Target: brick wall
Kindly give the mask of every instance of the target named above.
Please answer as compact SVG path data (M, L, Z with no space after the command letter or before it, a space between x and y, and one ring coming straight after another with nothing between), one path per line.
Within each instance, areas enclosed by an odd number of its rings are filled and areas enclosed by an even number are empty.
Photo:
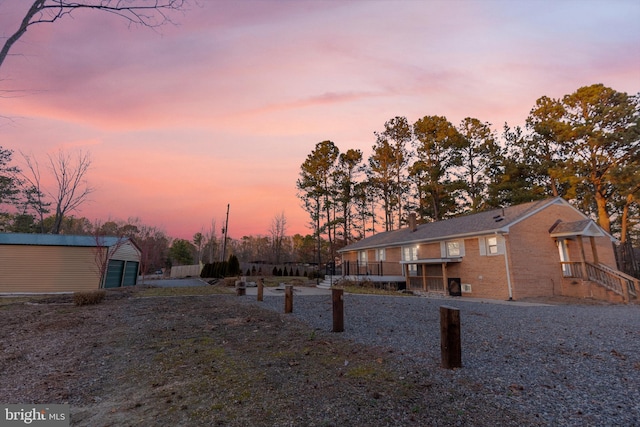
M459 277L462 284L470 284L472 289L472 293L463 293L463 296L504 300L508 299L508 290L506 278L506 269L503 255L499 255L491 256L481 255L480 250L479 237L469 238L464 240L465 255L463 259L462 263L452 263L448 264L447 273L448 277Z
M580 214L570 207L560 204L554 204L519 223L511 227L509 235L508 253L510 261L514 299L537 296L550 296L562 294L562 277L559 252L556 242L549 234L549 230L558 219L566 222L577 221L584 219Z

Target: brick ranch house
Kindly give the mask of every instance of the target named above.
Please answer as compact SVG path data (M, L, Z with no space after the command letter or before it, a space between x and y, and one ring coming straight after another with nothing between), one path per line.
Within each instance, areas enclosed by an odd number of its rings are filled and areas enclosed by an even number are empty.
M613 244L616 240L585 215L561 198L552 198L440 221L417 225L415 215L410 215L408 228L376 234L340 249L344 279L404 283L407 289L417 292L506 300L515 300L530 297L565 296L599 299L618 302L636 299L640 281L617 270Z
M10 233L0 233L0 293L65 293L135 285L137 281L141 252L135 243L127 238L86 236Z

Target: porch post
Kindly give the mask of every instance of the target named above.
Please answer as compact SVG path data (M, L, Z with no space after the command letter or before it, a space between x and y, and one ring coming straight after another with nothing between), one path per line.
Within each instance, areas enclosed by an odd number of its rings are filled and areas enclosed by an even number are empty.
M409 275L409 269L408 264L404 264L403 269L404 269L404 273L406 286L405 286L407 291L411 290L411 285Z
M590 236L590 242L593 256L594 262L594 264L599 264L599 260L598 256L597 247L594 236Z
M588 279L587 271L586 266L586 259L584 247L583 237L584 236L581 235L577 236L579 244L581 254L582 274L582 279Z
M446 262L444 262L441 264L442 268L442 273L444 290L446 295L450 294L449 293L448 289L448 285L447 266Z
M429 289L428 288L426 272L426 267L425 269L424 264L423 264L421 265L420 265L422 280L423 291L428 292ZM416 268L418 268L418 265L416 265Z

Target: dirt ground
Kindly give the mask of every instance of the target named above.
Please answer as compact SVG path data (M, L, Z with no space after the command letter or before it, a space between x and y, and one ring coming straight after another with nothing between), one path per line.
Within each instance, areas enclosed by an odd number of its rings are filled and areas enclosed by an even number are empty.
M443 369L433 367L439 374L400 361L388 350L356 345L331 332L313 330L288 315L266 310L227 294L187 296L169 291L156 297L145 291L129 290L125 292L110 292L100 305L74 306L70 296L33 300L6 300L0 303L0 348L0 401L12 403L66 403L70 404L72 426L194 426L262 426L469 425L535 425L536 421L496 405L473 388L452 387Z

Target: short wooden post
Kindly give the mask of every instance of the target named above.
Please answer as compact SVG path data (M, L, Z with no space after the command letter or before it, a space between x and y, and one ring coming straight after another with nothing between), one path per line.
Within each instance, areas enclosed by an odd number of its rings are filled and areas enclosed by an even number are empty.
M246 283L240 280L237 280L235 283L236 291L236 295L239 296L244 296L246 293Z
M284 312L287 313L292 313L293 309L293 285L286 285L285 288L285 307Z
M441 355L442 367L448 369L458 368L462 367L461 356L460 310L452 307L442 306L440 308L441 349Z
M344 310L343 289L333 288L332 291L333 318L333 332L344 332Z
M263 301L263 291L264 285L263 280L261 277L259 280L258 278L257 289L257 301Z

